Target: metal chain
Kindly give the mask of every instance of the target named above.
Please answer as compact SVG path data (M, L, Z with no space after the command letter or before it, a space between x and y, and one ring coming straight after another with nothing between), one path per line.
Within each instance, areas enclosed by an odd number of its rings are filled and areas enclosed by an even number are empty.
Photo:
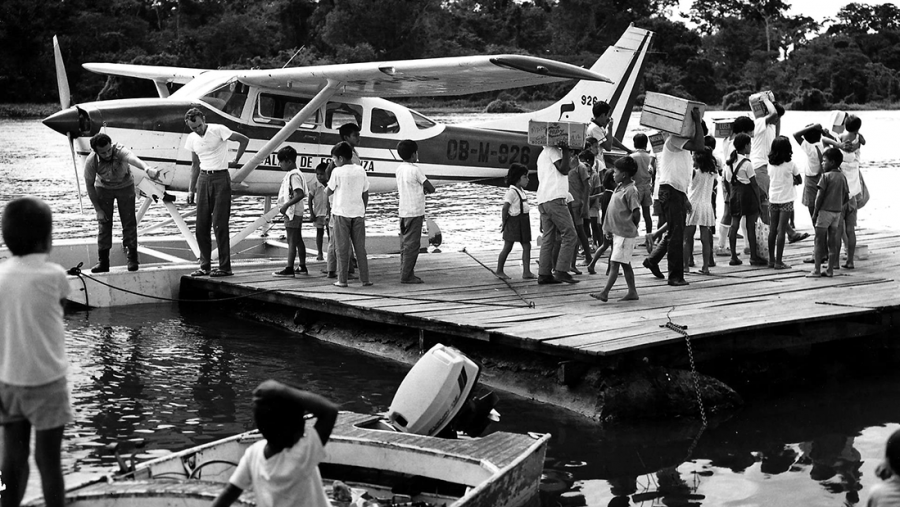
M674 309L674 305L671 310L667 314L668 321L665 325L659 326L670 329L683 336L685 339L695 390L700 411L701 418L704 428L707 424L707 419L704 405L702 399L700 388L699 376L696 369L695 361L690 339L690 335L686 331L687 325L680 325L673 323L669 315Z

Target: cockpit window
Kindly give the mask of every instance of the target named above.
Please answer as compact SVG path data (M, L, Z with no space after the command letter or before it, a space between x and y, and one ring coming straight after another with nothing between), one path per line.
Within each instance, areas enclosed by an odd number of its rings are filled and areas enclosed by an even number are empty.
M337 130L342 125L348 123L354 123L357 125L361 125L363 110L361 106L353 104L334 102L329 102L326 107L325 120L325 128Z
M436 124L435 122L428 118L415 111L411 111L414 121L416 125L420 130L424 130L435 126Z
M249 87L236 81L232 81L224 85L203 96L201 100L214 108L234 117L241 117L242 112L248 96Z
M257 102L257 106L254 110L253 118L255 122L282 126L292 119L304 107L308 104L308 100L295 97L261 93ZM314 129L319 117L318 111L315 112L301 124L301 128Z
M397 118L393 112L377 108L373 108L371 116L370 125L371 132L376 134L395 133L400 132L400 127Z

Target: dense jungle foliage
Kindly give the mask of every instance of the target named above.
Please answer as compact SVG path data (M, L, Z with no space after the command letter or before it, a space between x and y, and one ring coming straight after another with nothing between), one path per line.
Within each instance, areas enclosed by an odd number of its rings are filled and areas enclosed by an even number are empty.
M644 89L677 95L728 108L745 109L747 95L762 89L774 90L779 100L796 109L820 109L858 104L888 104L900 94L900 8L890 3L877 6L850 3L840 10L826 29L807 16L787 16L788 4L781 0L694 0L690 13L693 29L671 18L678 0L240 0L3 0L0 4L0 88L3 102L58 102L51 39L58 34L75 101L156 95L151 84L129 79L110 79L82 70L81 62L112 62L210 68L280 67L319 64L450 56L484 53L519 53L547 57L581 65L590 63L632 23L656 32L654 51L645 73ZM568 83L510 91L517 100L546 100L556 97Z

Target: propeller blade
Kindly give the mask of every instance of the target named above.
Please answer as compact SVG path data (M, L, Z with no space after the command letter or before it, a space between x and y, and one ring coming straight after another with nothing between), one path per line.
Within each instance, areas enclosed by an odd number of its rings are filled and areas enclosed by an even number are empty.
M53 36L53 43L55 63L58 85L61 108L64 110L70 106L71 98L70 90L66 73L58 41L57 36Z
M73 139L71 133L67 133L67 138L68 140L73 163L73 167L75 171L75 179L77 187L80 211L83 215L84 212L82 194L80 186L80 178L78 173L78 169Z

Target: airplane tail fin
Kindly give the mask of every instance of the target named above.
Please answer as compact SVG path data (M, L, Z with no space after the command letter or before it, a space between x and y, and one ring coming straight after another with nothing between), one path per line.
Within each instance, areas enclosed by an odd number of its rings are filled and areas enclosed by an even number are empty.
M614 82L610 83L581 80L562 99L550 106L538 111L517 115L494 121L478 124L479 127L508 131L525 132L529 120L548 121L575 121L587 123L592 117L592 105L598 101L605 101L611 105L610 117L614 120L615 136L620 139L625 133L637 91L637 85L643 74L653 32L631 25L614 45L609 47L590 69L609 78Z

